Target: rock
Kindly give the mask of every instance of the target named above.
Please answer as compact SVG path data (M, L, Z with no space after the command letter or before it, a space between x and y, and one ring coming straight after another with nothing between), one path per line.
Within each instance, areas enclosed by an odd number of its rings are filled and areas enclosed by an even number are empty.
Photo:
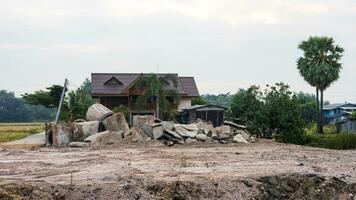
M206 140L205 141L205 142L211 144L209 143L213 143L213 138L209 137L208 136Z
M204 134L197 134L196 137L197 140L206 141L208 137Z
M86 119L89 121L97 121L101 122L107 117L113 114L113 112L109 109L101 104L97 103L94 104L88 108L86 115Z
M99 126L99 122L97 121L92 121L88 122L83 122L73 123L73 141L84 141L84 139L88 137L97 133L98 133Z
M198 140L197 139L187 138L185 141L186 145L187 144L197 143Z
M230 126L222 125L224 126L217 127L216 130L218 135L222 134L231 135L232 131L231 133L231 129Z
M192 138L196 137L196 136L198 133L198 131L190 131L184 128L180 125L179 124L175 124L174 127L175 127L175 131L181 136L187 138Z
M153 128L153 132L152 130L153 134L153 139L154 139L156 140L161 138L163 134L163 130L164 130L162 126L156 126L154 127Z
M52 145L55 146L65 146L69 144L72 140L73 131L71 127L68 127L64 124L57 124L59 125L53 124L52 127Z
M153 133L153 129L150 125L146 124L144 124L142 128L143 133L147 135L148 137L153 138L154 138Z
M163 129L169 130L173 131L171 130L174 130L174 123L172 122L166 121L162 121L161 124L163 127Z
M229 121L224 121L223 123L226 125L239 129L245 129L248 127L246 126L237 124L233 122Z
M212 127L214 126L208 123L199 122L195 125L197 126L199 130L203 130L206 135L213 138L217 138L218 136L216 131L214 127Z
M139 115L135 115L133 118L133 127L138 128L136 129L141 129L145 123L146 124L151 125L155 123L155 117L152 115L141 116Z
M183 139L179 139L175 137L174 137L170 134L168 132L164 131L164 133L162 137L162 139L165 139L171 141L175 143L182 144L184 143L184 140Z
M122 132L116 132L108 131L104 131L90 136L84 140L85 142L90 143L90 146L93 147L110 145L117 144L121 141L122 141Z
M150 137L149 137L144 133L142 129L138 129L134 127L134 128L131 129L131 135L130 135L132 143L133 142L145 142L150 140Z
M255 138L251 136L249 142L251 143L255 143L256 141L256 139Z
M225 140L219 140L218 142L221 144L227 144L229 142Z
M117 132L121 132L125 133L129 131L129 127L125 117L123 113L116 113L112 115L103 120L103 124L106 130L114 131Z
M164 128L164 133L166 133L170 135L170 136L178 139L181 140L183 139L183 137L179 135L179 134L174 131L169 130L165 129Z
M84 148L89 147L89 144L84 142L71 142L70 144L69 142L69 147L74 148Z
M237 130L236 132L237 134L241 134L244 139L248 141L249 141L251 136L248 134L243 130Z
M230 135L224 134L222 133L218 135L218 139L221 140L222 139L226 139L230 138Z
M249 143L249 142L245 140L243 136L240 134L238 134L233 137L233 141L239 143Z
M188 125L182 124L180 125L187 130L192 131L199 131L199 129L196 125L192 124Z

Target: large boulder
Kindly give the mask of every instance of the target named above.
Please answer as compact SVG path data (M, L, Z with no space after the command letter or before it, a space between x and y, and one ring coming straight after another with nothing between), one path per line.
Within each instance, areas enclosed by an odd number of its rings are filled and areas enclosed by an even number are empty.
M202 141L206 141L208 137L204 134L200 133L196 135L196 139Z
M237 130L236 133L241 135L245 140L249 141L251 136L251 135L246 132L247 131L241 130Z
M233 141L239 143L250 143L240 134L238 134L233 137Z
M163 136L163 132L164 130L163 126L155 126L152 128L153 130L152 129L153 133L153 139L157 140L161 138Z
M141 128L144 134L149 137L153 139L154 138L153 133L153 129L150 125L146 124L144 124L142 128Z
M198 131L190 131L186 129L181 125L179 124L175 124L174 127L176 132L181 136L187 138L195 138L198 133Z
M123 113L119 112L121 113L116 113L110 116L103 120L103 124L106 130L108 130L118 132L123 131L121 132L125 133L129 131L129 127L125 117Z
M92 147L104 146L118 144L121 140L122 142L122 132L104 131L87 137L84 141L91 144L89 145Z
M73 141L84 141L84 139L94 134L98 133L99 126L99 122L97 121L91 121L89 122L81 122L73 123Z
M59 125L53 124L51 130L52 128L52 145L55 146L67 146L73 139L72 140L73 131L71 127L68 127L64 124L57 124Z
M101 122L107 117L113 114L113 112L109 109L103 105L98 103L96 103L94 104L88 108L86 115L86 119L89 121L97 121Z
M219 139L226 139L232 136L232 134L230 126L222 125L224 126L217 127L216 130L217 134Z
M146 115L144 116L137 115L133 116L133 127L135 127L137 129L141 129L145 123L146 124L151 125L155 123L155 117L152 115Z

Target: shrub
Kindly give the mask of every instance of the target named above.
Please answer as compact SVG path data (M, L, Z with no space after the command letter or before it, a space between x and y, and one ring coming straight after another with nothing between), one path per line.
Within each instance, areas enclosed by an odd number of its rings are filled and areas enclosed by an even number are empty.
M356 149L356 134L333 134L323 135L319 136L315 134L310 135L310 134L305 133L304 136L303 144L315 147L319 147L324 148L341 150L352 149Z

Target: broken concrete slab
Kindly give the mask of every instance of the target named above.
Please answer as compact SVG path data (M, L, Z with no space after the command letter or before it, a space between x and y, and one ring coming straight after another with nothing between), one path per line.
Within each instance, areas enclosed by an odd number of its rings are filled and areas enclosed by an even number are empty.
M174 130L174 123L169 121L162 121L161 124L162 125L164 129L169 130Z
M204 132L204 134L208 135L210 137L217 137L217 133L215 128L213 127L214 126L208 123L199 122L195 124L198 128L199 130L203 130Z
M116 113L110 116L103 120L103 124L106 130L108 130L118 132L123 131L121 132L125 133L129 131L129 127L124 114L120 112L121 113Z
M138 129L134 127L131 130L131 134L128 138L133 142L139 142L137 143L146 142L152 139L144 133L142 129Z
M89 147L89 144L85 142L71 142L70 144L69 142L69 147L74 148L85 148Z
M189 138L188 137L185 141L186 145L187 144L197 143L199 141L197 139Z
M241 135L245 140L249 141L251 136L248 134L243 130L236 130L236 133Z
M98 103L96 103L94 104L88 108L86 115L86 119L89 121L97 121L101 122L107 117L113 114L113 112L109 109L103 105Z
M157 126L153 127L153 139L154 139L156 140L161 138L163 134L163 126Z
M191 124L187 125L185 124L181 124L182 127L190 131L199 131L199 129L195 124Z
M235 122L227 121L222 122L225 124L223 125L227 125L238 129L245 129L248 127L243 125L242 125L234 123Z
M144 134L149 137L152 138L154 138L153 132L153 128L150 126L152 125L144 124L142 128L141 128Z
M90 136L84 140L85 142L90 143L90 147L96 147L110 145L118 144L121 140L122 142L122 132L104 131Z
M190 131L184 128L182 128L184 127L178 124L175 124L174 127L175 127L175 131L181 136L187 138L187 137L192 138L196 137L196 136L198 133L198 131Z
M226 125L222 125L224 126L220 126L216 128L216 130L219 136L221 134L231 135L232 131L231 133L231 127Z
M233 137L233 141L239 143L250 143L246 140L245 139L241 134L238 134Z
M73 131L71 127L68 127L64 124L57 124L59 125L53 124L51 130L52 128L52 145L55 146L65 146L69 144L72 140Z
M196 135L196 139L202 141L206 141L208 137L204 134L199 133L199 134Z
M164 133L171 135L170 136L178 139L181 140L184 138L177 133L177 132L165 129L164 128Z
M99 125L99 121L91 121L89 122L81 122L73 123L73 141L84 141L84 139L88 137L97 133L98 133Z
M133 127L137 128L138 129L143 128L141 127L145 124L151 125L155 123L155 117L152 115L146 115L144 116L137 115L133 116Z

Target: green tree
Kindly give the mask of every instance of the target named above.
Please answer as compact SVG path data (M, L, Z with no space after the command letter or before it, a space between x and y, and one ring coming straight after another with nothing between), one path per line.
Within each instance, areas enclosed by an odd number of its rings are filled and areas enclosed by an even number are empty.
M207 103L220 106L229 107L230 107L232 98L232 95L229 93L225 93L227 94L222 94L214 95L210 94L202 95L202 99L203 97L207 102Z
M296 99L297 97L298 104L301 110L301 116L305 123L309 125L316 122L316 115L317 113L315 109L316 106L315 97L316 99L315 95L310 94L302 92L297 92L299 93L295 93Z
M207 105L208 103L201 95L200 97L192 98L192 100L191 104L194 105Z
M265 103L263 112L266 117L267 121L267 126L268 128L266 133L267 137L275 137L277 140L288 143L295 143L297 144L301 142L303 138L304 123L301 117L301 112L296 96L289 90L289 86L283 83L278 83L273 86L269 86L267 90L266 88L264 100Z
M229 111L231 116L231 120L238 123L243 124L248 126L251 132L259 136L260 132L265 128L265 118L263 114L263 109L264 105L263 100L263 95L258 86L252 86L246 90L240 89L236 94L232 96L231 101L231 107Z
M91 82L87 79L86 79L81 86L74 91L70 91L68 94L68 98L66 100L66 106L69 110L74 120L75 119L85 119L86 113L89 107L93 104L94 104L94 100L91 97L90 88L91 90Z
M307 82L312 86L316 88L317 119L318 128L317 129L319 134L323 133L322 125L323 117L322 113L323 107L323 95L325 90L334 82L339 79L339 73L342 67L340 62L344 49L334 44L334 39L327 37L311 37L306 41L302 41L299 47L303 52L303 56L300 57L297 62L299 72L306 82ZM320 101L319 98L319 91L320 93Z
M51 87L46 88L46 90L42 90L36 91L32 94L25 93L22 97L25 103L33 105L41 105L48 108L58 107L63 89L63 86L56 85L52 85Z
M179 104L180 99L178 93L178 77L171 75L166 75L162 76L155 74L148 75L142 75L140 79L137 84L138 88L143 89L143 94L138 97L136 104L140 111L143 105L144 107L149 102L155 103L155 113L158 118L168 113L172 112L173 108L173 104Z

